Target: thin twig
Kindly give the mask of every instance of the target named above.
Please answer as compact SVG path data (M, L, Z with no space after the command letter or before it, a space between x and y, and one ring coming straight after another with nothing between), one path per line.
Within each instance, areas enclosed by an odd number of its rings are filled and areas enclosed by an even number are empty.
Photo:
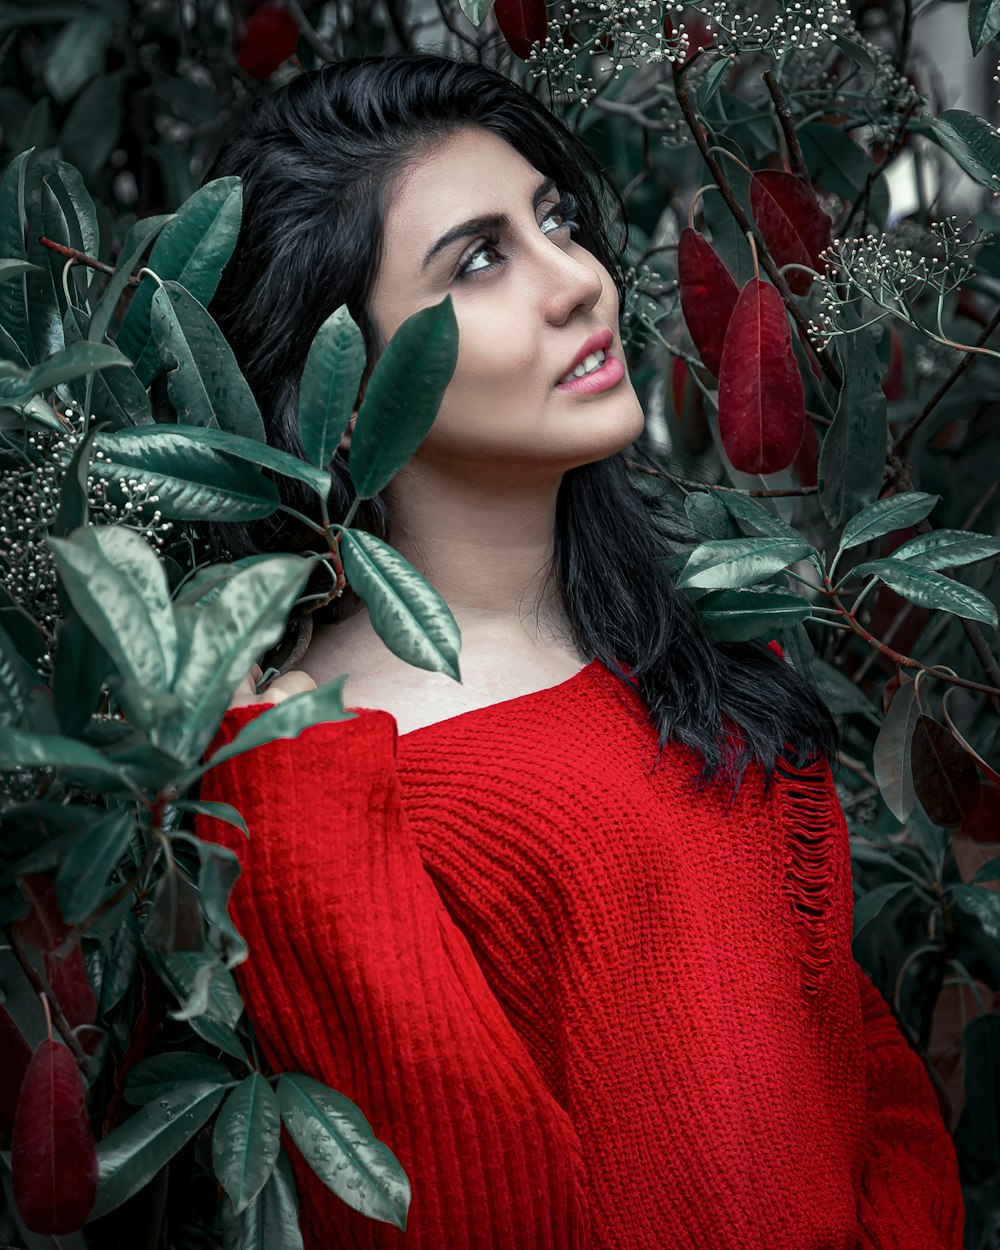
M68 259L108 275L115 275L116 269L74 248L63 245L50 239L43 235L39 237L39 243L46 248ZM127 285L138 286L140 282L139 278L131 276L127 279Z
M325 61L329 63L340 59L337 53L317 32L305 14L298 0L285 0L285 7L296 22L303 36L316 53Z
M772 97L788 150L789 158L794 174L812 191L813 186L797 134L787 99L775 77L770 69L763 73L763 78Z
M826 351L817 347L812 340L807 319L787 284L734 194L717 160L711 151L691 103L687 84L681 68L674 64L672 68L675 94L682 113L705 162L725 201L742 232L755 237L761 263L800 330L804 342L813 354L827 378L838 391L843 388L843 380L839 370Z
M879 793L879 788L876 778L866 769L862 763L842 751L838 751L837 756L838 761L841 765L861 778L872 789L872 793Z
M816 494L819 488L815 486L806 486L783 489L771 489L749 490L681 478L665 470L643 465L638 461L626 459L626 467L648 475L662 478L684 487L703 490L710 489L759 498L778 498L802 496Z
M903 455L907 445L916 431L929 416L940 401L976 359L977 352L966 348L960 361L928 400L921 411L908 424L895 440L894 448L897 455ZM1000 304L976 341L974 348L982 348L990 336L1000 323Z

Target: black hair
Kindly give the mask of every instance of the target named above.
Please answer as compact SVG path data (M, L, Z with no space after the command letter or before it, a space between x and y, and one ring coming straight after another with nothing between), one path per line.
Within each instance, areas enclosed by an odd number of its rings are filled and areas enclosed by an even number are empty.
M621 195L584 144L528 92L487 66L430 54L350 58L301 75L260 100L220 152L211 176L240 175L245 209L237 245L210 306L259 402L269 443L302 457L297 420L297 392L310 342L325 317L345 303L366 341L367 375L384 346L367 307L381 261L386 191L422 147L465 125L478 125L500 137L579 202L577 241L603 264L624 300L625 210ZM802 759L833 754L837 741L835 723L811 686L761 642L715 644L705 635L691 599L676 591L662 564L671 553L669 520L658 503L634 487L622 453L566 472L558 496L553 568L577 647L589 660L597 657L641 694L662 743L681 742L701 759L700 783L724 774L736 790L750 761L762 764L768 782L783 753ZM212 547L230 557L313 546L314 534L283 512L257 523L210 525ZM328 507L331 518L343 518L351 500L347 462L338 451L330 467L334 480ZM390 515L378 497L361 506L354 524L390 541ZM288 478L276 482L284 502L310 517L317 515L314 495ZM359 605L347 592L326 609L326 619L339 620Z

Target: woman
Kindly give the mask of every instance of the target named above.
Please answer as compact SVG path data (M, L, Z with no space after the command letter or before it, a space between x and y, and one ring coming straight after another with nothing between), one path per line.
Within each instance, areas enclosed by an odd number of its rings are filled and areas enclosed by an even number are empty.
M760 644L712 646L661 570L662 524L628 483L621 454L642 431L642 414L625 369L617 321L622 275L606 222L615 194L576 140L525 92L483 67L421 56L349 61L297 79L263 103L216 167L244 178L245 214L238 248L212 306L260 400L271 443L297 452L295 392L312 334L344 302L364 332L370 365L406 316L451 294L460 334L459 362L427 440L359 522L390 540L444 595L462 631L462 684L409 668L387 653L356 600L338 600L298 666L259 695L250 676L219 731L225 742L265 706L347 670L356 719L317 726L213 769L202 794L237 804L250 826L250 843L207 820L208 835L233 845L245 865L232 908L252 952L240 980L262 1049L275 1068L306 1071L354 1099L405 1168L414 1188L406 1233L354 1213L296 1161L308 1247L408 1245L426 1250L855 1250L958 1250L963 1226L954 1154L922 1065L850 955L852 900L846 831L827 765L835 735L823 707L775 651ZM220 532L231 555L303 545L310 534L263 528Z

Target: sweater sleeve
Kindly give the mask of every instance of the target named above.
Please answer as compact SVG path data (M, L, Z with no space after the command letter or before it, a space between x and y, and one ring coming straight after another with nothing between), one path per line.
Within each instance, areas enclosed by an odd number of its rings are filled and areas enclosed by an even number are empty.
M396 723L383 711L361 710L354 719L310 727L297 738L270 742L212 768L203 778L200 798L232 803L245 817L251 839L212 817L198 817L199 835L235 849L244 867L233 893L231 914L250 947L247 961L235 970L259 1044L275 1071L301 1071L351 1097L404 1167L413 1188L406 1232L359 1215L323 1186L293 1149L306 1250L323 1247L473 1250L488 1241L493 1250L584 1250L588 1239L581 1145L569 1117L551 1096L528 1052L491 991L462 933L450 918L425 868L406 818L395 766ZM269 703L228 710L210 752L225 744Z
M932 1085L923 1064L904 1037L884 999L861 968L855 965L861 998L867 1079L867 1138L858 1204L858 1250L962 1250L964 1213L955 1149L944 1123Z

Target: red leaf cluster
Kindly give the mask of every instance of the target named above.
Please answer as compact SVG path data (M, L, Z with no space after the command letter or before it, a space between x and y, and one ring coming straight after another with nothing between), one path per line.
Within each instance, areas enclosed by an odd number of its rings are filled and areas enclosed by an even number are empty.
M83 1084L73 1056L66 1045L47 1038L35 1050L22 1081L13 1128L11 1155L11 1183L16 1207L25 1226L32 1232L49 1236L69 1234L83 1226L93 1208L98 1182L98 1162L96 1144L86 1111Z
M527 61L533 44L546 40L548 21L546 0L495 0L493 11L499 29L505 41L517 57Z
M67 954L57 956L56 951L71 930L61 916L54 886L45 874L38 873L21 877L21 888L30 901L32 908L27 917L14 925L14 931L19 940L32 951L42 956L46 977L59 1006L71 1027L95 1023L97 1005L87 974L81 947L78 942Z
M793 174L781 170L763 169L754 172L750 185L750 201L754 218L773 260L779 268L790 263L802 264L821 272L824 268L819 255L831 242L831 222L820 206L813 192ZM791 291L798 295L807 295L813 278L800 270L791 270L784 275Z
M739 296L739 289L729 270L716 251L701 233L689 227L682 232L678 244L677 260L681 307L688 330L705 366L714 376L718 378L726 329Z
M237 58L239 65L255 79L262 81L270 77L284 61L295 52L299 37L299 28L294 18L280 4L268 1L259 5L248 18L244 35L240 43Z
M719 429L725 452L735 468L747 473L772 474L792 463L803 438L806 423L803 385L793 353L790 330L784 305L776 289L756 277L745 283L727 326L720 367L718 397Z

